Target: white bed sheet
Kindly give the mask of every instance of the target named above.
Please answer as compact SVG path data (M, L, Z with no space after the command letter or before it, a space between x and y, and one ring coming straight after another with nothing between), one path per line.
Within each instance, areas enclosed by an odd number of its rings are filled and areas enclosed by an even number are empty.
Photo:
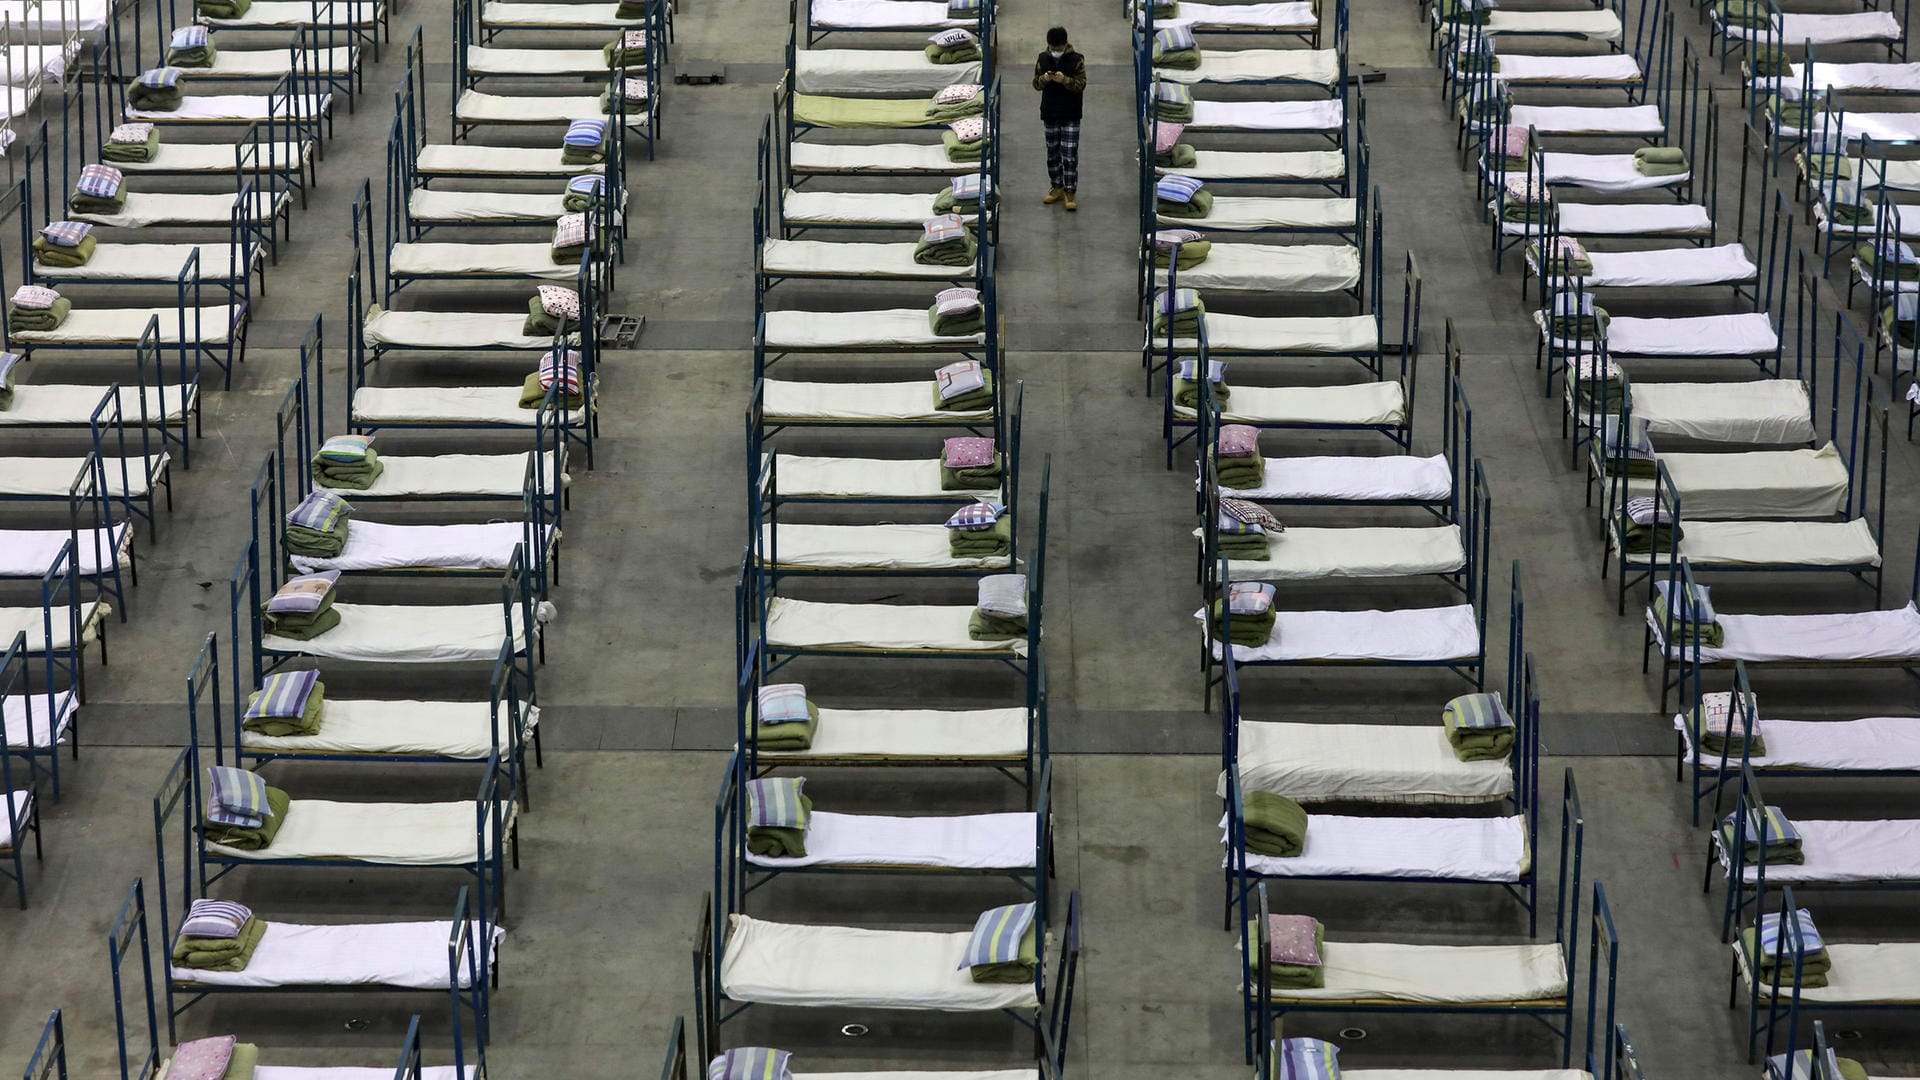
M15 387L13 406L0 412L0 427L24 426L87 425L106 393L107 387L66 385L24 385ZM148 387L143 394L139 387L122 386L118 395L118 407L124 420L131 426L139 426L143 403L149 423L182 421L193 399L184 385L169 385L164 387Z
M1813 1006L1825 1004L1920 1003L1920 941L1881 941L1873 943L1825 943L1825 949L1831 961L1827 987L1800 989L1799 996L1803 1002ZM1751 985L1751 975L1739 941L1730 945L1735 955L1742 981ZM1790 969L1781 976L1781 992L1789 995L1792 976ZM1773 996L1770 981L1763 981L1758 988L1763 999Z
M1337 51L1329 49L1259 49L1227 50L1201 49L1198 69L1153 68L1154 77L1162 81L1192 84L1207 83L1234 83L1285 80L1304 82L1322 86L1331 86L1338 80L1340 68Z
M1037 850L1035 814L1028 812L912 817L834 813L815 809L808 818L805 857L768 857L750 853L746 857L752 865L772 869L826 866L893 866L965 870L970 869L1031 870L1036 866Z
M36 275L63 283L71 281L104 281L163 282L169 285L197 247L200 252L200 276L203 283L227 283L239 280L233 269L238 267L243 275L259 258L245 259L246 250L231 244L110 243L99 245L88 262L78 267L51 267L35 259Z
M512 741L510 710L503 709L499 725L495 725L488 701L360 700L328 698L324 703L320 730L312 735L270 736L242 728L241 746L254 751L310 753L365 753L407 755L434 755L456 759L485 761L497 748L504 756ZM538 708L524 705L533 713L529 726L537 722Z
M102 226L126 228L142 228L160 225L226 225L231 221L238 198L228 194L192 194L165 192L128 192L122 212L115 214L95 214L70 211L69 218ZM252 214L256 222L269 220L286 200L285 192L254 192L252 196Z
M406 278L434 275L456 275L478 277L532 278L541 280L574 281L580 274L578 262L556 263L551 254L551 246L544 242L485 243L421 242L402 242L394 245L389 254L388 270L391 277Z
M1651 105L1593 106L1540 106L1518 105L1510 109L1509 124L1537 129L1541 135L1568 135L1585 134L1661 136L1666 129L1658 107Z
M1690 383L1637 382L1632 386L1634 416L1647 422L1650 433L1656 436L1676 436L1698 441L1754 445L1785 445L1813 442L1816 438L1806 384L1792 379L1766 379L1736 382Z
M1841 510L1849 487L1849 475L1836 447L1830 443L1818 450L1758 451L1735 453L1660 454L1660 461L1666 465L1688 522L1737 519L1810 519L1831 517ZM1628 497L1653 496L1655 484L1651 478L1629 478Z
M121 343L136 345L152 319L158 315L158 341L165 345L176 345L182 342L179 308L75 309L57 329L49 331L28 331L11 328L11 339L24 343L48 345ZM206 345L225 344L238 309L225 305L188 309L187 325L191 343ZM198 337L191 337L197 318Z
M1298 131L1325 132L1342 130L1345 120L1343 103L1336 99L1324 101L1219 101L1199 100L1193 101L1193 119L1186 125L1189 130L1198 132L1213 131Z
M1242 720L1238 726L1238 767L1243 791L1265 791L1301 802L1348 801L1411 803L1416 802L1491 802L1507 797L1514 788L1511 760L1461 761L1455 756L1439 721L1426 725L1291 723ZM1225 798L1226 777L1223 772L1216 790Z
M33 798L33 792L23 789L8 793L7 798L14 809L15 815L24 817L27 813ZM0 814L0 851L11 850L13 840L9 815Z
M1896 717L1803 721L1761 718L1758 722L1766 752L1749 758L1756 770L1772 773L1794 769L1821 770L1875 770L1893 773L1920 771L1920 717ZM1691 752L1691 737L1685 715L1675 715L1673 723ZM1718 754L1708 751L1701 760L1710 767L1717 766ZM1738 755L1729 755L1730 769L1738 768Z
M1583 279L1587 288L1614 287L1681 287L1742 284L1755 280L1758 270L1739 242L1707 248L1688 247L1640 251L1590 252L1593 271Z
M38 579L53 564L70 535L66 529L0 529L0 578L17 579ZM98 576L115 565L123 569L129 565L131 533L127 525L123 523L106 527L76 530L74 556L76 571L82 577Z
M796 174L910 174L936 176L960 176L980 172L981 162L957 162L949 159L942 144L889 143L885 144L832 144L795 141L789 148L789 165ZM893 4L908 3L914 0L873 0L878 3Z
M1920 63L1817 63L1813 64L1813 83L1815 90L1870 91L1897 93L1920 92ZM1807 64L1791 63L1789 83L1805 85Z
M367 489L331 489L352 500L486 496L505 498L520 496L524 489L527 470L533 451L512 454L462 454L380 457L383 470ZM544 451L536 471L536 481L551 486L555 451ZM570 479L562 472L560 482L564 488Z
M435 922L402 922L319 925L268 922L246 967L240 971L211 971L170 966L169 979L199 986L262 989L292 986L368 986L428 990L449 988L449 941L456 929L451 919ZM504 930L494 927L482 972L490 972ZM477 950L484 945L478 923L470 924L470 948ZM469 988L472 981L463 956L458 978L461 990Z
M1340 578L1396 577L1454 573L1465 566L1465 550L1460 527L1451 525L1432 527L1292 528L1268 535L1268 561L1229 559L1229 577L1235 581L1307 581Z
M67 496L72 482L89 459L77 457L9 457L0 457L0 496L62 498ZM114 496L143 497L150 488L148 475L159 475L169 462L171 456L165 453L124 459L126 480L122 480L122 458L110 457L104 460L108 492Z
M829 276L881 279L952 281L970 279L977 264L962 266L927 265L913 261L915 244L910 242L861 242L770 239L763 246L763 271L768 274L794 277ZM886 0L890 2L910 2L906 0Z
M47 695L44 691L8 694L0 702L0 719L4 724L6 742L10 752L19 753L29 748L44 748L66 744L69 740L71 727L80 706L72 690L55 691L50 708Z
M205 20L213 29L268 28L295 28L317 26L364 28L372 26L385 8L385 4L366 0L329 0L322 6L308 0L256 0L242 17L235 19L210 18ZM325 20L316 18L316 6L324 8Z
M1305 387L1235 387L1221 411L1225 423L1281 424L1310 424L1365 427L1402 424L1405 420L1405 394L1398 382L1372 382L1342 385ZM1175 404L1173 412L1176 419L1194 420L1198 411Z
M523 3L487 0L482 4L481 21L483 26L570 29L619 29L640 24L644 19L617 19L618 3L590 2Z
M1791 822L1802 838L1802 864L1767 862L1766 878L1772 886L1808 883L1841 884L1920 880L1920 820L1805 820L1792 817ZM1759 868L1750 862L1743 867L1743 881L1752 885L1759 881ZM1725 852L1716 844L1714 849L1723 869L1730 864Z
M893 421L918 421L943 424L957 424L988 421L994 415L991 408L975 410L943 410L935 408L933 384L927 381L887 383L817 383L766 381L763 385L763 408L767 418L829 420L850 422Z
M1349 501L1440 501L1452 493L1452 468L1445 456L1382 455L1358 457L1311 456L1307 457L1265 457L1263 486L1255 489L1224 489L1224 494L1258 501L1303 500Z
M46 632L44 609L38 605L29 607L0 607L0 641L11 643L19 633L25 632L28 656L40 656L49 651L59 652L75 648L65 607L55 607L51 640ZM112 609L105 602L96 600L80 603L81 636L80 645L90 644L97 639L99 626Z
M557 193L529 193L453 191L417 187L408 195L408 218L417 223L449 222L454 223L510 221L552 221L568 212L564 205L564 195Z
M463 144L431 144L420 148L415 159L415 172L422 176L463 175L501 176L571 176L605 173L605 163L568 164L562 160L562 150L556 147L499 147Z
M1378 942L1326 941L1322 953L1326 986L1312 989L1273 988L1271 997L1275 1002L1372 1000L1440 1005L1564 1001L1568 995L1568 974L1557 944L1458 946L1412 945Z
M874 50L864 49L806 49L796 52L794 74L795 92L807 94L897 96L931 94L953 83L979 83L982 65L979 61L951 64L934 64L920 48ZM886 0L890 4L909 0Z
M339 660L384 663L427 664L495 660L505 639L506 623L498 604L440 605L376 605L336 602L332 608L343 616L339 625L306 642L265 633L261 642L264 650ZM527 634L519 605L512 606L514 652L521 653L528 647ZM536 613L535 623L544 623L552 615L544 602Z
M1264 152L1226 151L1198 149L1195 153L1195 164L1189 167L1156 166L1157 173L1164 175L1186 175L1208 180L1226 180L1325 181L1336 180L1345 175L1345 158L1341 153L1332 151Z
M1026 637L980 640L971 637L967 627L974 607L958 605L925 605L826 603L777 597L770 600L765 632L768 644L788 650L825 649L874 651L900 653L929 650L1027 656Z
M779 454L777 462L781 495L835 498L942 498L958 503L972 502L979 497L999 499L1003 493L999 488L949 492L941 486L940 459L877 459L804 456Z
M882 930L769 922L734 914L719 976L720 988L733 1001L804 1006L876 1007L957 1012L1036 1008L1038 1002L1033 984L977 983L962 962L970 933Z
M96 32L104 28L109 8L109 0L64 0L60 3L47 3L34 9L30 17L26 5L18 0L3 0L0 4L0 19L10 20L15 26L31 28L35 32L42 30L76 30L84 34Z
M1749 662L1819 662L1886 661L1920 658L1920 613L1911 602L1901 609L1792 615L1719 614L1724 644L1714 648L1703 647L1699 650L1700 662L1711 664L1739 659ZM1683 650L1666 644L1649 608L1645 617L1664 648L1678 659ZM1690 647L1683 652L1693 655Z
M1667 176L1648 176L1635 169L1633 154L1548 152L1542 154L1541 172L1549 184L1577 187L1608 194L1624 193L1676 185L1688 181L1690 173ZM1632 205L1610 204L1609 210L1627 209ZM1509 177L1525 175L1509 170ZM1559 208L1564 215L1567 206L1563 205Z
M1481 645L1473 606L1466 604L1437 608L1352 611L1279 611L1275 627L1266 644L1257 647L1231 646L1238 662L1403 661L1461 661L1479 657ZM1194 616L1209 640L1215 657L1220 657L1220 642L1206 629L1204 608Z
M337 570L344 572L373 572L411 569L480 570L506 570L517 547L525 542L526 528L522 521L446 524L402 524L357 520L352 522L341 555L327 559L290 555L289 561L300 574ZM550 526L544 528L543 549L550 550L557 537ZM534 561L542 557L545 551L528 551L527 556Z
M1560 227L1564 234L1588 237L1631 235L1704 236L1712 232L1713 222L1705 207L1695 204L1631 204L1625 205L1560 203L1558 209Z
M81 46L76 40L64 46L57 44L9 44L0 49L0 74L10 75L9 85L22 85L36 75L43 75L47 82L64 82L68 64L78 56ZM35 37L42 27L38 11L44 11L50 17L45 26L57 29L62 12L55 4L48 4L37 10L31 20L24 19L24 8L16 4L0 5L0 14L10 17L14 34L24 37Z
M289 805L284 822L267 848L248 852L216 843L205 844L208 850L235 859L263 862L294 859L339 859L384 865L468 867L477 861L482 844L490 858L497 838L478 836L474 801L428 803L342 802L294 798ZM506 816L511 828L511 811Z
M189 77L209 78L230 77L260 77L284 75L293 72L293 59L288 49L240 50L222 49L216 53L212 67L192 69L188 72ZM327 48L311 48L304 50L304 70L323 75L342 75L350 73L357 68L357 50L351 46L336 46Z
M397 311L379 309L370 307L363 331L363 341L370 346L459 349L521 348L536 351L552 347L552 338L548 336L529 336L521 333L525 320L523 315L468 312Z
M1920 113L1880 112L1845 112L1839 129L1849 143L1868 138L1883 142L1910 140L1920 136Z
M1824 202L1815 202L1812 207L1815 223L1818 229L1840 236L1868 239L1875 237L1878 226L1874 223L1860 224L1834 223ZM1920 206L1901 204L1888 202L1884 205L1890 209L1891 225L1895 234L1902 239L1912 240L1920 237Z
M765 312L765 347L775 351L893 348L959 348L984 345L985 333L953 336L934 335L926 309L913 308L836 312L818 312L787 310Z
M787 225L875 225L919 227L927 218L935 216L933 194L886 192L832 192L788 189L782 196L782 216ZM963 214L962 219L970 223L977 222L977 215Z
M511 76L564 76L568 75L601 76L609 70L604 52L599 49L535 48L510 48L473 45L467 49L468 72L475 75L488 74Z
M1379 350L1379 327L1372 315L1348 316L1259 317L1210 312L1206 316L1208 347L1215 354L1285 352L1316 353L1371 353ZM1190 353L1200 348L1198 338L1175 338L1175 350ZM1164 335L1154 342L1164 346Z
M1531 866L1524 817L1477 818L1465 817L1414 818L1365 816L1309 815L1304 848L1299 856L1283 858L1248 853L1247 869L1262 876L1281 878L1369 877L1400 878L1444 878L1483 882L1517 883ZM1226 817L1219 821L1225 842Z
M904 709L822 709L810 748L806 750L758 750L759 757L801 761L811 758L896 760L914 758L951 759L987 758L992 759L1023 758L1027 752L1027 714L1024 708L961 710Z
M1607 333L1609 353L1617 357L1748 357L1772 355L1781 343L1769 316L1763 312L1743 313L1670 318L1616 317L1609 320ZM1558 339L1558 344L1569 351L1574 347L1569 339ZM1542 321L1536 312L1536 324Z
M501 426L532 427L539 420L540 410L519 407L520 387L362 387L355 391L352 401L352 419L358 424L450 423Z
M591 95L556 96L536 95L500 95L465 89L455 105L454 122L461 125L476 124L521 125L542 124L563 126L580 117L612 117L602 108L599 97ZM644 127L649 119L645 103L629 103L624 124L629 128Z
M1153 20L1156 30L1182 26L1198 29L1208 28L1257 29L1305 31L1317 28L1320 21L1312 3L1301 0L1286 2L1210 4L1189 1L1180 3L1176 17Z
M1684 524L1679 553L1696 567L1802 567L1857 568L1878 567L1881 563L1880 549L1865 518L1844 522L1787 521L1696 521L1689 517ZM1623 556L1630 565L1646 566L1655 560L1645 553ZM1664 566L1667 561L1667 550L1661 549L1657 561Z
M1618 17L1611 10L1577 11L1524 11L1495 9L1489 13L1481 31L1488 35L1577 35L1600 41L1615 41L1622 37L1622 28Z
M840 29L921 29L970 28L977 25L978 19L954 19L948 17L946 4L931 0L811 0L807 6L812 27Z
M284 99L267 95L206 95L184 94L178 108L171 110L142 110L128 105L124 110L125 120L160 123L227 122L263 122L273 119L314 119L325 116L331 109L332 94L304 95ZM275 112L276 105L283 111Z
M1631 55L1620 53L1580 56L1517 55L1501 53L1497 57L1499 67L1492 75L1498 82L1579 82L1585 84L1629 84L1639 82L1642 74L1637 59Z
M1169 216L1163 213L1156 215L1161 225L1170 228L1196 228L1212 231L1241 231L1267 229L1330 229L1355 227L1358 222L1357 200L1341 198L1323 198L1216 196L1208 214L1203 218Z
M846 569L904 571L961 570L1005 570L1012 564L1008 556L954 558L949 552L948 528L941 524L887 524L853 525L778 524L777 547L762 548L764 554L777 550L779 567L789 569ZM775 526L763 526L764 542L773 546Z
M231 175L236 168L235 149L232 145L219 143L184 143L163 141L151 162L112 162L113 166L128 175L151 174L213 173ZM262 144L259 159L263 166L282 173L290 172L296 163L303 165L310 159L313 144L309 142L279 142Z
M1193 268L1178 271L1179 286L1207 292L1262 292L1333 293L1353 288L1359 283L1362 269L1360 250L1350 245L1299 244L1295 245L1267 245L1248 243L1215 243L1206 259ZM1154 269L1155 286L1165 288L1170 274L1167 268Z
M1902 36L1902 26L1894 14L1884 11L1866 11L1854 13L1829 14L1817 13L1785 13L1778 17L1779 39L1786 48L1799 49L1810 43L1816 46L1857 42L1898 41ZM1757 40L1764 36L1765 31L1727 22L1723 28L1728 37L1743 40Z

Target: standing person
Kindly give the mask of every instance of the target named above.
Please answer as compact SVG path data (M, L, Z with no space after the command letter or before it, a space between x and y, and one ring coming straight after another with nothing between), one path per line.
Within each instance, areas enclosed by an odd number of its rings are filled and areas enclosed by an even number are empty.
M1065 27L1053 27L1046 32L1047 49L1038 54L1032 84L1041 95L1040 109L1045 138L1047 165L1051 187L1042 202L1048 206L1064 200L1066 211L1077 211L1076 200L1079 134L1086 77L1084 58L1071 47Z

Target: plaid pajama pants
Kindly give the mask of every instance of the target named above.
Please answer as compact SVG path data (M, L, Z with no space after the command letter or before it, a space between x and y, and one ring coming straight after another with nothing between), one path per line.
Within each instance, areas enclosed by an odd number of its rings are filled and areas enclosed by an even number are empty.
M1078 145L1081 122L1077 121L1062 123L1043 122L1046 151L1047 167L1051 186L1069 192L1077 191L1078 159Z

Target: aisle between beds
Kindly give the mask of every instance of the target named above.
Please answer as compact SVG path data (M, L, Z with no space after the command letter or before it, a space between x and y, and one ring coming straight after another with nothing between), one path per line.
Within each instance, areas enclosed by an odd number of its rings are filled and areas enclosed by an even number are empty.
M70 730L76 709L69 704L71 695L47 691L48 703L42 706L30 691L28 644L25 631L15 631L0 663L0 702L6 706L4 722L0 724L0 883L11 880L21 911L27 908L25 857L27 834L32 834L34 862L39 863L43 856L38 770L34 764L34 754L44 752L57 776L57 730ZM23 756L23 773L16 785L14 759ZM35 751L35 730L41 728L43 751ZM16 713L21 734L28 737L24 745L16 740ZM58 723L47 723L52 716L62 717ZM52 711L65 705L64 712Z

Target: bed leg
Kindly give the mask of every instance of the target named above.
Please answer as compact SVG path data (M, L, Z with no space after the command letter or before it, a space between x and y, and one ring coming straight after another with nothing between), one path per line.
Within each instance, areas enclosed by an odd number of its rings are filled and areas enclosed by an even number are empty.
M1711 890L1713 855L1715 841L1713 833L1710 831L1706 842L1705 863L1703 873L1702 894L1709 894ZM1726 941L1723 928L1722 942Z

